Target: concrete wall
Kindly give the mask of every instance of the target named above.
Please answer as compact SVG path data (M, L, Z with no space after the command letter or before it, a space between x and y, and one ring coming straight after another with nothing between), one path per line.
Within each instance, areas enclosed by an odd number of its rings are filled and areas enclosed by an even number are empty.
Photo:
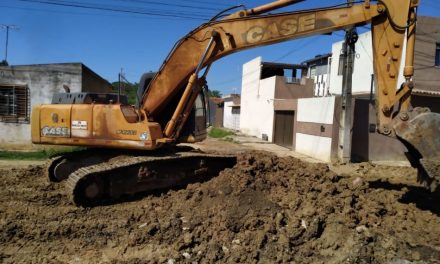
M316 96L326 96L329 85L328 65L324 65L317 65L309 67L308 71L308 75L307 77L313 80L314 84L313 89L313 95Z
M374 105L374 101L372 102L364 98L356 98L354 101L354 118L352 144L352 153L351 157L352 161L378 161L382 160L393 161L405 161L407 160L404 154L407 148L396 139L379 134L376 132L370 132L369 127L376 124L376 111ZM413 95L411 102L414 107L429 107L433 112L440 113L440 98L438 97Z
M223 127L230 129L236 130L240 130L240 107L236 107L233 105L238 105L239 103L239 97L231 97L227 98L224 98L224 108L223 123Z
M289 99L306 98L313 97L313 80L306 78L301 78L300 83L287 83L285 78L281 76L275 76L275 99Z
M331 97L308 98L298 99L295 134L295 151L321 160L326 162L330 162L335 158L337 145L337 130L335 130L335 118L338 110L339 98L333 96Z
M81 63L67 63L65 64L25 65L15 66L0 66L0 84L13 84L28 85L30 92L31 110L33 105L51 103L53 93L64 92L63 85L69 86L71 92L92 91L99 92L97 91L105 92L110 90L110 84L87 68L86 73L83 80L83 68ZM35 147L31 143L31 139L30 124L22 124L6 123L0 122L0 149L27 149ZM89 86L90 90L83 86L83 84Z
M241 96L240 130L242 133L262 138L262 134L266 134L269 141L272 141L274 111L273 102L275 94L275 87L276 77L271 77L260 81L261 63L261 57L257 57L243 65L243 72Z
M406 149L397 139L385 136L378 133L369 131L369 127L376 124L376 113L373 100L371 103L368 99L356 98L354 101L354 119L352 141L352 147L351 160L355 162L366 161L374 161L389 160L403 161L407 160L404 154Z
M354 62L353 83L352 92L353 94L366 93L370 93L371 75L373 72L373 64L371 32L370 31L359 35L359 39L356 45L356 57ZM338 75L340 55L342 49L343 41L332 44L332 51L331 68L329 90L330 94L342 94L342 75Z

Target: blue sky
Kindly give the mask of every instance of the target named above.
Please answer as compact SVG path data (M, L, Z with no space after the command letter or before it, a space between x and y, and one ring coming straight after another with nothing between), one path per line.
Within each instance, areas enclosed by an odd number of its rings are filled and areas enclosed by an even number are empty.
M10 36L8 60L9 64L29 64L71 62L82 62L109 81L115 81L122 67L128 80L137 82L143 72L154 71L158 69L176 41L192 29L204 22L203 18L208 18L225 8L232 5L243 4L249 8L269 2L271 0L196 0L192 1L178 0L163 1L154 0L55 0L56 2L89 4L103 8L120 9L152 14L159 14L158 16L141 14L125 13L33 3L16 0L0 0L0 24L11 24L19 26L19 30L11 31ZM298 63L316 55L330 52L332 43L343 39L343 33L339 32L330 36L316 36L249 50L233 54L214 63L208 77L209 88L219 90L224 94L240 92L242 64L258 56L262 56L264 61L271 61L291 63ZM333 5L343 3L342 0L309 0L287 8L287 10L295 10ZM418 15L440 16L440 2L436 0L422 0ZM0 59L4 56L5 31L0 32Z

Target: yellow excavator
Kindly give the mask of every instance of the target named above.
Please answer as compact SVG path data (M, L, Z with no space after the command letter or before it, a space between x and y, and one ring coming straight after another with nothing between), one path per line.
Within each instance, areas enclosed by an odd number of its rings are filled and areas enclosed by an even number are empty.
M440 115L423 108L412 109L410 102L413 85L413 63L418 0L380 0L375 2L368 0L337 6L299 11L268 14L275 10L304 0L280 0L250 9L243 8L228 15L233 8L222 11L208 22L194 29L177 42L157 73L146 74L142 77L138 93L138 103L134 106L126 104L122 98L114 94L66 93L54 95L52 104L34 106L32 113L32 142L37 144L85 146L91 149L54 157L47 168L48 177L54 181L66 181L74 202L79 205L87 206L103 199L113 199L123 195L172 187L196 180L202 180L219 173L224 168L234 166L235 157L208 154L169 147L181 142L197 142L206 139L206 77L213 62L227 55L246 49L319 34L329 34L334 31L345 30L371 23L376 91L377 129L379 133L399 139L408 149L407 156L411 163L419 172L419 180L432 190L436 189L440 180L440 144L439 139ZM397 84L401 62L405 79L402 84Z

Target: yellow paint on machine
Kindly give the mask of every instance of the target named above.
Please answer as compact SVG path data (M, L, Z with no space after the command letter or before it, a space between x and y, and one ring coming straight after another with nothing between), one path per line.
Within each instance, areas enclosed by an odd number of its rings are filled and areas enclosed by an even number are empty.
M105 147L139 149L153 149L157 147L156 140L163 137L160 127L158 123L145 121L137 122L134 119L126 118L121 110L121 105L115 104L111 105L95 104L76 104L70 105L58 104L56 105L41 105L34 107L32 118L32 139L34 143L70 145L98 146Z

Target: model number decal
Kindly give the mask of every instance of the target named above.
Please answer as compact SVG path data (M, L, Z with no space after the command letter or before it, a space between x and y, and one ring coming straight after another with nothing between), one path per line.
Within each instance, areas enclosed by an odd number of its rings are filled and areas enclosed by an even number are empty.
M73 120L72 123L72 129L76 129L87 130L87 121L85 121Z
M42 136L54 136L65 137L69 137L70 133L69 128L65 127L46 127L48 126L41 128L41 132Z
M135 130L116 130L116 134L127 135L136 135L137 133L137 131Z

